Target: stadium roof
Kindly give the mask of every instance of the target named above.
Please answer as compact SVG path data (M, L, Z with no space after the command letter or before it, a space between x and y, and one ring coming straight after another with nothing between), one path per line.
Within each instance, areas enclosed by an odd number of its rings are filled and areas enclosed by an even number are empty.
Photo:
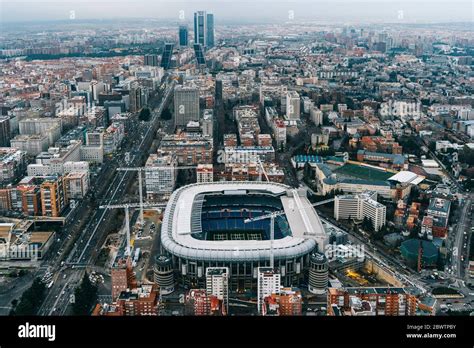
M281 196L282 203L292 234L280 239L275 239L273 243L275 259L300 256L310 253L318 245L319 250L324 250L328 238L323 226L317 214L306 197L293 193L298 192L285 185L271 182L214 182L193 184L181 188L175 191L170 198L163 217L161 239L163 247L174 255L188 259L218 261L237 261L266 260L270 258L270 240L227 240L217 241L201 240L194 238L190 232L192 231L191 220L195 200L202 199L202 194L219 192L225 195L243 193L253 191Z
M403 183L410 183L416 185L417 185L422 182L425 178L425 177L416 174L416 173L409 171L400 171L400 172L396 174L389 178L387 179L389 180L398 182Z

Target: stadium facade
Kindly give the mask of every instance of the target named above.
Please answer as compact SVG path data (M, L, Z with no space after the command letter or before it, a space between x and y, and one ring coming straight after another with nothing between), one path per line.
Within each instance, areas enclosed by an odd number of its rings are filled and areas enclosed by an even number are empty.
M305 191L293 189L283 184L268 182L215 182L191 184L178 189L171 196L163 216L161 235L161 250L171 258L178 279L185 288L204 287L207 267L228 267L230 271L229 289L235 291L246 289L256 289L258 267L270 267L270 218L247 222L245 220L278 211L285 212L275 218L275 236L273 244L275 266L280 270L282 285L287 286L295 285L302 281L310 266L310 256L313 251L323 251L328 242L328 237L317 214L306 197Z

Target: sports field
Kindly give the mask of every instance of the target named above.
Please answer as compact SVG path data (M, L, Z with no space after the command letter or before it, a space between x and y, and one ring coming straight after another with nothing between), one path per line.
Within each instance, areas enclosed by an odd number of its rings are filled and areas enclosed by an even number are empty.
M339 175L367 180L371 180L384 181L394 175L393 173L382 171L384 170L379 170L368 167L347 163L343 166L336 169L337 170L333 171Z

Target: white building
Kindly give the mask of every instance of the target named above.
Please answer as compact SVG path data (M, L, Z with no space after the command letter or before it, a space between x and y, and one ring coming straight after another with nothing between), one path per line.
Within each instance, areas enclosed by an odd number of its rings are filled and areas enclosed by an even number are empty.
M105 132L103 138L104 154L110 154L117 150L121 143L125 135L125 131L124 124L115 122L110 125Z
M276 144L278 150L284 149L286 147L287 137L287 127L284 120L280 118L275 108L273 107L265 107L265 118L268 126L271 127L272 131Z
M218 299L223 301L223 306L228 314L228 299L229 277L229 267L208 267L206 270L206 291L208 295L215 295Z
M295 91L288 91L286 95L286 119L289 120L299 120L300 118L300 98L299 94Z
M46 137L48 142L48 146L53 145L60 137L62 128L61 119L57 118L32 118L26 119L19 121L19 135L37 136Z
M35 156L42 152L47 150L50 144L48 136L43 134L35 134L31 135L18 135L10 140L11 147L24 151L31 156Z
M265 298L273 294L280 294L281 286L281 276L279 270L275 268L265 267L258 267L258 312L261 313Z
M66 175L63 179L64 185L64 189L66 194L67 200L76 199L82 199L86 195L89 188L89 173L81 171L83 172L71 172Z
M203 117L201 123L201 127L203 136L212 137L213 135L213 110L211 109L206 109L205 111L204 109Z
M158 195L172 193L175 187L177 176L177 164L178 166L177 157L173 154L160 151L156 154L151 154L147 160L146 165L145 176L146 194L149 199L156 199ZM153 168L158 167L160 168Z
M323 123L323 112L315 106L312 106L310 109L310 118L315 125L322 125Z
M83 145L80 149L80 157L81 161L85 161L93 163L103 163L104 151L104 150L103 146L96 146Z
M309 113L311 109L314 105L314 103L309 97L305 96L306 97L302 97L303 105L303 112L307 114Z
M47 152L42 152L36 156L36 163L28 165L27 171L29 176L48 175L56 175L54 174L63 175L65 172L64 165L68 163L69 168L73 168L70 162L79 162L81 157L80 154L81 142L71 142L68 146L60 148L54 147L50 147ZM84 163L81 163L78 168L84 168Z
M377 192L363 192L365 193L354 195L340 195L335 197L334 214L336 220L345 219L364 220L362 219L367 218L371 220L375 231L377 231L385 225L386 221L386 207L376 201L377 196Z

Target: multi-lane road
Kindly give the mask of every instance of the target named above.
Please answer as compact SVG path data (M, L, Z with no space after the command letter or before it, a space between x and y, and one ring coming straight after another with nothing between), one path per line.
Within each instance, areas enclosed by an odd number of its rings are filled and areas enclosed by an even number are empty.
M452 246L452 250L451 265L452 272L455 276L460 278L464 278L465 268L464 262L468 259L467 250L468 246L467 241L471 226L470 212L471 210L471 197L466 195L466 199L463 201L463 205L459 208L461 208L460 216L455 229L453 230L454 234L454 242Z
M80 219L86 219L87 223L77 239L70 253L65 252L55 259L49 266L52 273L54 282L47 295L38 313L40 315L65 315L69 303L74 299L72 295L76 287L80 282L85 272L85 267L92 265L97 257L101 244L105 238L110 224L116 215L112 210L98 210L98 204L91 211L91 216L79 216ZM137 123L137 127L129 132L128 136L131 140L126 149L122 150L123 154L129 150L131 154L127 166L142 166L144 157L151 145L158 127L158 120L169 100L175 83L166 83L162 99L158 106L152 113L152 119L146 123ZM101 203L110 204L120 202L135 177L132 172L117 172L108 186ZM98 185L105 185L99 181Z

